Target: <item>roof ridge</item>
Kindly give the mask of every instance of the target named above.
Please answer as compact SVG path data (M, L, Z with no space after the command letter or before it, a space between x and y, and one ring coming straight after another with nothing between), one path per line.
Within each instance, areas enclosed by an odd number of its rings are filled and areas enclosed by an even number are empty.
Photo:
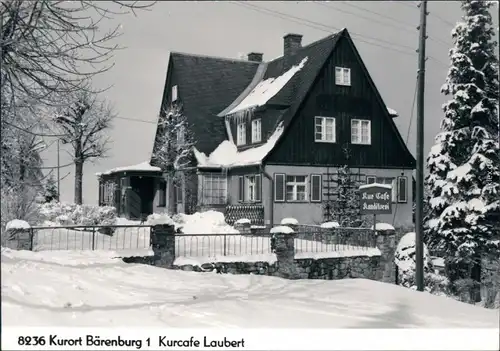
M236 59L224 57L207 55L202 54L184 53L186 52L171 51L170 54L177 55L195 57L213 59L215 59L223 61L229 61L245 63L254 64L260 64L261 62L245 60L243 59Z

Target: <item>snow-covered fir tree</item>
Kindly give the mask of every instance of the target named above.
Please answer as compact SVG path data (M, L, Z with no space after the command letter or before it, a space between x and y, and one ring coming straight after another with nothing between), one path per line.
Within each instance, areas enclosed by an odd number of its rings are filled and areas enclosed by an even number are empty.
M158 146L153 156L155 164L159 166L167 176L168 189L182 186L182 178L186 181L192 168L194 139L187 119L183 112L182 103L172 103L166 110L162 117L160 116L159 130L156 142ZM176 193L175 191L169 191L169 211L175 213Z
M339 168L337 174L337 193L336 199L331 204L333 215L333 220L337 221L342 227L357 227L362 225L362 217L360 208L359 187L360 185L359 176L353 173L349 163L351 152L347 145L344 145L343 152L346 160L346 164Z
M58 189L53 175L51 174L46 180L44 188L44 193L43 195L46 203L48 203L58 199Z
M489 9L493 2L468 0L461 3L461 7L464 12L463 20L451 31L455 45L449 52L451 64L446 81L441 90L446 95L452 98L443 105L444 118L441 124L441 131L436 138L436 143L432 148L427 160L429 175L426 180L429 192L430 211L426 219L426 239L429 246L445 251L449 262L469 267L461 275L468 274L477 281L480 277L480 257L486 254L498 254L499 250L495 236L499 235L500 185L500 165L498 99L498 62L495 51L497 44L494 40L495 33Z

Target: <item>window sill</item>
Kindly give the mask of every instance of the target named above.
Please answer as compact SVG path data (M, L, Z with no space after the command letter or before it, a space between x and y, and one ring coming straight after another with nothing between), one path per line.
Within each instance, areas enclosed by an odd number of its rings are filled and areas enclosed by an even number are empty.
M285 203L296 204L301 204L310 203L310 201L304 200L289 200L285 201Z
M369 143L353 142L351 140L351 144L354 145L361 145L370 146L371 144L371 142Z
M319 140L315 140L316 143L322 143L333 144L337 142L335 141L331 141Z
M343 83L336 83L336 85L341 86L349 86L350 87L351 86L350 82L349 84Z
M157 205L157 207L161 207L162 208L166 207L166 203L165 205L161 204L162 205Z

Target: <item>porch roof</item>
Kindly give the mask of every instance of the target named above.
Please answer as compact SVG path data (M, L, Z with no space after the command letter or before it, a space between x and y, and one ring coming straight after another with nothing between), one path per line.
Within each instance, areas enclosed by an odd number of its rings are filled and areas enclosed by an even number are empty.
M100 173L96 173L96 176L99 177L105 175L110 175L118 173L130 172L134 172L149 173L157 174L162 172L160 167L153 166L149 165L151 164L147 161L135 165L115 168Z

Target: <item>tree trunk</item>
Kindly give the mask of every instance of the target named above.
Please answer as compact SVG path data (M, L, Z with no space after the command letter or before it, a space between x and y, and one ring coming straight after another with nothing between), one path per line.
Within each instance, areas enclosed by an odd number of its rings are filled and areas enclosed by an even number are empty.
M75 174L74 195L74 200L75 204L82 204L82 196L83 190L82 192L83 178L83 161L81 160L76 160L75 163Z
M174 174L170 173L167 178L167 185L168 195L167 193L168 199L168 211L169 215L172 215L177 213L176 195L176 191L174 179Z
M472 264L471 271L471 278L476 284L472 287L471 296L471 301L477 303L481 302L481 260L478 256L476 258Z

